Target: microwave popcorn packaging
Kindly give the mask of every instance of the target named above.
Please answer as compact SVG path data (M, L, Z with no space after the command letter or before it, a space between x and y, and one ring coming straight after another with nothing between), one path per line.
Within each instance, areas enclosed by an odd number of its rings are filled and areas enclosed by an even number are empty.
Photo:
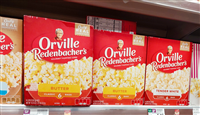
M45 18L30 16L24 16L24 55L25 59L24 82L24 97L25 105L44 105L63 106L67 105L76 106L89 106L91 103L92 77L93 47L93 27L89 25L85 24L75 23Z
M132 34L136 34L136 27L137 23L135 22L128 21L115 19L106 18L94 16L87 16L86 23L90 25L94 26L94 29L101 30L109 31L114 32L123 33Z
M22 102L22 20L18 19L2 17L0 17L0 77L0 103L3 104L21 104Z
M190 42L174 40L152 37L148 37L147 63L146 72L145 93L145 105L187 105L188 103L189 89L189 85L191 70L190 65L191 67L191 61L192 43Z
M94 51L93 74L93 101L92 101L94 105L143 105L144 87L145 70L146 62L146 52L147 40L146 36L127 34L118 33L99 30L94 30Z
M193 43L192 61L191 68L191 79L190 88L189 103L191 105L200 105L200 44Z

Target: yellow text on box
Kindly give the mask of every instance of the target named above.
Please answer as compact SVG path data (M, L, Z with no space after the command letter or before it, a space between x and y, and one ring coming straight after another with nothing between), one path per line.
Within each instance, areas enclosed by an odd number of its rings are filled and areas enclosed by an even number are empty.
M117 88L109 87L105 87L103 90L103 94L108 94L121 95L135 95L136 90L134 89L136 88Z
M80 93L80 86L78 85L70 85L56 84L39 84L38 87L38 92L52 92L67 93Z

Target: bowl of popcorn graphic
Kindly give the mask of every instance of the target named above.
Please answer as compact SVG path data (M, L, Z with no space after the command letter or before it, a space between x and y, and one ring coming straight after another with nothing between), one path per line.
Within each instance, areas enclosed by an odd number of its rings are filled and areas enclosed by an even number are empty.
M185 68L182 70L177 70L172 73L166 73L159 71L154 71L151 64L149 64L147 65L146 78L146 82L145 89L147 96L150 100L154 101L154 103L161 104L161 106L163 102L159 100L163 100L167 101L173 105L177 105L176 101L181 100L179 99L184 99L188 96L189 86L190 71L190 67L186 68ZM160 93L164 93L161 95L162 94L157 94L157 89L159 92ZM178 92L178 93L176 92L176 94L171 91L179 91Z
M22 71L22 54L21 52L17 52L15 53L11 51L9 54L5 55L0 55L1 58L0 63L1 76L0 80L1 84L4 84L4 89L5 93L2 95L1 96L2 98L7 96L11 97L9 96L14 96L18 93L21 88Z
M69 61L68 62L63 64L48 62L49 61L34 59L33 57L33 53L29 52L26 52L25 57L25 88L34 99L39 99L46 102L46 105L51 104L53 104L52 100L57 100L58 98L61 102L67 98L71 98L71 100L68 100L68 104L66 105L73 105L74 103L74 99L84 97L90 96L91 94L92 78L92 57L87 57L89 58L83 57L82 59L78 60L77 59ZM40 91L40 86L47 86L50 91L46 91L44 92ZM62 91L64 90L68 90L73 87L72 86L75 88L70 91L78 90L74 92L68 92ZM62 90L61 92L54 92L54 91L59 89L63 89Z
M143 96L144 86L144 80L145 64L139 64L136 66L128 67L127 69L121 70L113 69L109 67L101 67L100 62L101 61L95 60L93 64L93 91L96 97L100 100L104 100L104 103L109 103L109 104L113 103L114 104L118 102L122 102L127 104L131 104L131 100L135 99L139 99ZM135 90L135 93L133 94L127 94L127 90ZM110 90L114 91L114 94L109 94L109 92L105 90ZM118 92L121 92L121 94L118 94Z

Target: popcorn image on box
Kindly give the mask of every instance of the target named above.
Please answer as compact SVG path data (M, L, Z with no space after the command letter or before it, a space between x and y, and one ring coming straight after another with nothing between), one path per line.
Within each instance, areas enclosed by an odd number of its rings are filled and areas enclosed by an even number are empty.
M200 44L193 43L192 61L191 68L191 79L190 88L189 103L191 105L195 105L199 106L200 104Z
M172 40L160 38L152 37L148 37L147 63L146 71L145 96L145 105L187 105L188 103L189 89L189 85L191 69L190 67L191 61L192 43L184 41Z
M62 106L66 105L79 106L85 106L91 104L92 76L93 48L93 27L89 25L85 24L75 23L45 18L30 16L24 16L24 55L25 59L24 64L25 64L24 77L24 97L25 105L49 105Z
M20 19L10 18L4 17L0 17L0 103L3 104L21 104L22 102L22 20Z
M144 87L145 70L146 62L146 49L147 41L146 36L127 34L112 32L96 30L94 32L94 51L93 74L93 104L96 105L143 105Z
M94 26L94 29L101 30L116 32L120 33L135 34L136 34L136 27L137 23L135 22L123 20L113 19L101 17L93 16L87 16L87 18L86 23L90 25Z

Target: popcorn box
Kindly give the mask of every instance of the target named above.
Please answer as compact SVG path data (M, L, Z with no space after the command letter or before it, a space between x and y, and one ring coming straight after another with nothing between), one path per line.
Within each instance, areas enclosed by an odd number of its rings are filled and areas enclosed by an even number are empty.
M96 105L143 105L144 88L144 84L146 60L146 53L147 39L145 36L137 35L125 34L113 32L94 30L94 51L93 74L93 104Z
M63 106L67 105L76 106L87 106L91 104L92 77L93 47L93 27L89 25L77 23L68 22L57 20L45 18L30 16L24 16L24 54L25 60L24 81L24 97L25 105L44 105Z
M191 61L192 43L184 41L172 40L160 38L152 37L148 37L147 63L146 72L145 93L145 105L187 105L188 103L189 85L191 69L190 67Z
M191 105L200 105L200 44L193 43L192 61L191 68L191 79L190 88L189 103Z
M138 23L129 21L114 19L106 18L94 16L87 16L86 23L94 26L94 29L109 31L121 33L134 34L136 34L136 24Z
M18 19L4 17L0 17L0 77L0 103L3 104L21 104L22 102L22 20Z

